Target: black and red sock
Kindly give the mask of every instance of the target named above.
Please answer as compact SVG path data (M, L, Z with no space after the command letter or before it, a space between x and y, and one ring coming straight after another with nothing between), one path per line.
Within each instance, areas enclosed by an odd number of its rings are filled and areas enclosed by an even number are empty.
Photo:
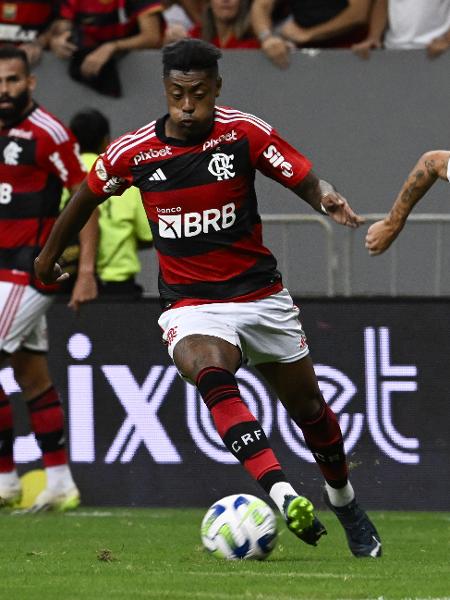
M12 407L9 399L0 385L0 473L7 473L13 471L15 467L13 457L14 432Z
M27 403L30 417L31 427L35 435L38 444L42 452L44 468L66 464L68 462L65 444L64 423L64 415L60 399L58 394L53 386Z
M319 411L312 419L300 421L296 421L303 433L307 445L311 451L325 479L330 486L334 488L341 488L346 485L348 478L348 468L345 456L342 433L336 415L324 401Z
M263 488L268 494L274 483L287 480L260 424L242 401L235 376L230 372L224 369L216 367L208 367L200 371L196 380L197 387L206 405L210 411L217 430L225 445L228 449L241 463L247 471Z

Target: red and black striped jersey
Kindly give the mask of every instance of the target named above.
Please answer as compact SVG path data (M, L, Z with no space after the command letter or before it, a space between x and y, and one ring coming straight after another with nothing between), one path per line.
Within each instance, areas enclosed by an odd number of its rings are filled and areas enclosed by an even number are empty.
M18 122L8 128L0 129L0 280L34 285L40 289L45 289L33 276L33 262L43 246L58 215L61 196L63 186L69 188L80 183L86 174L78 153L78 146L72 134L61 122L43 108L35 106Z
M98 159L88 177L89 188L98 196L119 194L131 184L139 188L152 231L160 266L159 286L161 298L165 305L176 306L206 302L247 300L261 298L281 289L281 278L275 258L262 242L262 231L254 184L256 169L289 188L295 188L310 171L311 162L290 145L268 124L258 117L226 107L216 107L213 126L206 137L193 145L165 136L166 116L114 141Z
M144 13L163 13L162 0L62 0L60 11L60 17L73 22L78 45L83 48L91 48L112 40L119 39L138 33L137 18Z
M54 0L17 0L8 2L0 1L0 42L23 43L34 41L50 24L55 14L55 4Z

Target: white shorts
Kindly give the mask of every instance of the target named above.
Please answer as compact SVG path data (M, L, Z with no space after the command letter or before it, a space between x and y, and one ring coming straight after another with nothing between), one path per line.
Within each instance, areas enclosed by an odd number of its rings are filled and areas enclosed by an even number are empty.
M10 354L22 348L38 352L48 352L47 326L45 314L52 302L52 297L44 295L31 287L8 282L0 281L0 350Z
M260 300L244 302L213 303L169 309L162 314L158 321L159 326L163 329L163 339L168 347L169 354L172 359L175 346L184 337L195 334L213 336L223 339L240 348L243 362L252 365L271 362L289 363L301 359L309 353L306 337L299 319L299 309L294 304L288 291L284 288L281 292Z

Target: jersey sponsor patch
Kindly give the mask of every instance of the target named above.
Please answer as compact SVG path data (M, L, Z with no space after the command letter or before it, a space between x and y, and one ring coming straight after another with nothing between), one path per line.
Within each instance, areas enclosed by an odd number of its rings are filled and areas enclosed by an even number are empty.
M221 210L216 208L207 209L201 212L190 212L183 214L170 214L158 215L158 222L159 234L162 238L177 239L185 237L194 237L203 233L207 233L213 230L218 231L232 227L236 220L236 208L234 203L229 203L223 206Z
M271 144L267 148L263 153L263 156L268 159L268 160L273 167L280 169L282 174L287 178L291 178L294 174L292 164L288 162L275 145Z

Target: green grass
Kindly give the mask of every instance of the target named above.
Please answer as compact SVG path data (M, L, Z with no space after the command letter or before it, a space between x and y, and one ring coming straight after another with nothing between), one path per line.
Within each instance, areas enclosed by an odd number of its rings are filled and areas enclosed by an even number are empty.
M161 600L257 600L416 599L450 599L449 540L450 513L372 513L384 543L384 557L378 560L353 558L348 551L342 530L331 513L321 513L321 517L328 529L328 536L322 539L318 548L312 548L297 540L281 523L278 544L270 558L264 562L219 560L205 553L199 541L199 526L204 510L139 509L82 509L69 515L48 514L16 516L0 513L0 598L6 600L123 600L147 598Z

